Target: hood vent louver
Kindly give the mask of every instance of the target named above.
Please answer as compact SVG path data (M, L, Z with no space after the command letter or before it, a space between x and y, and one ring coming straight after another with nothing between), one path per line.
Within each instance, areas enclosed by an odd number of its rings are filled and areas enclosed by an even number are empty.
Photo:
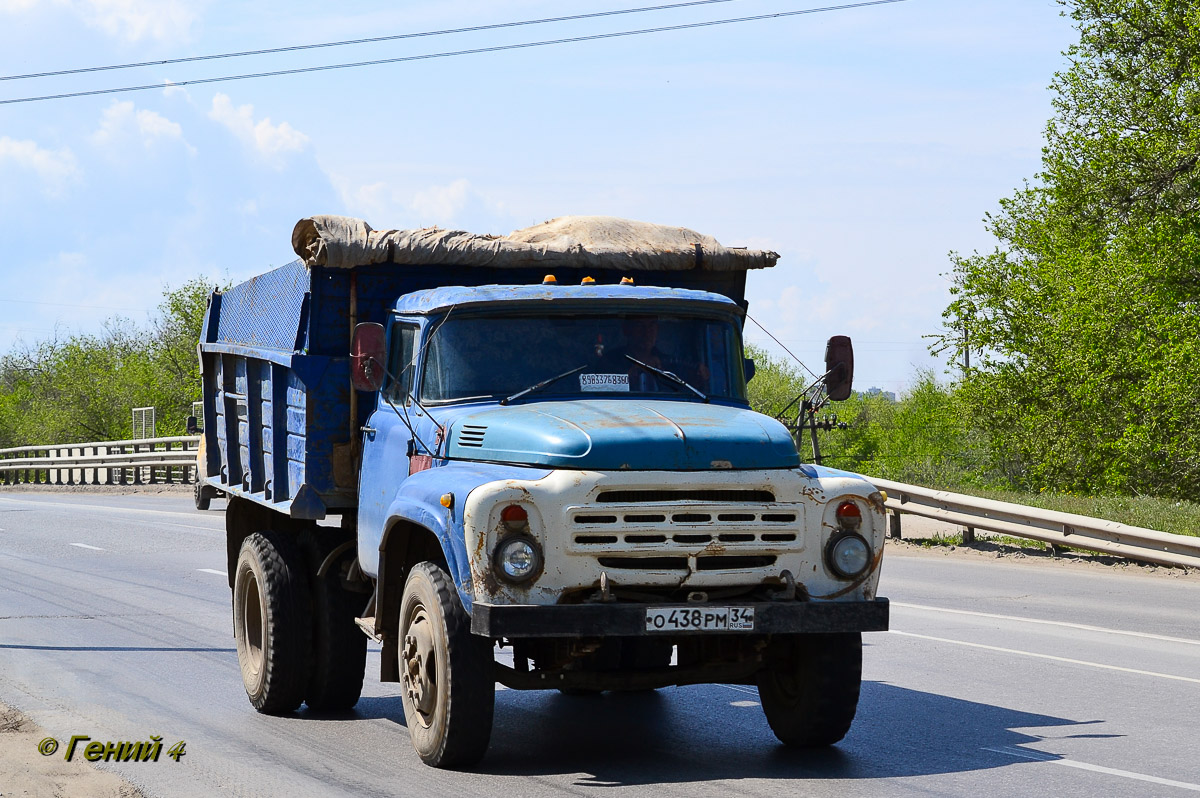
M458 437L458 445L464 447L478 448L483 446L484 436L487 430L487 425L476 425L464 424L460 430Z

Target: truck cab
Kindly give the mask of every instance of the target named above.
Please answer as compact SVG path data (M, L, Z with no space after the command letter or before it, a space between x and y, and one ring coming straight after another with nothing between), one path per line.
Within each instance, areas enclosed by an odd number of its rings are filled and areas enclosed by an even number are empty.
M230 551L236 637L250 701L262 711L290 711L302 701L319 709L354 703L358 691L333 684L361 666L365 636L352 643L345 631L356 626L383 646L381 679L398 683L413 745L425 762L443 767L466 765L484 756L491 729L494 687L594 692L714 682L757 684L768 723L782 743L799 746L829 745L844 737L856 712L861 674L861 632L887 629L888 601L876 595L884 540L883 496L858 475L802 463L788 428L748 407L745 384L754 374L740 340L746 306L734 292L650 283L655 275L600 268L595 278L570 260L556 270L519 284L515 270L504 283L415 287L381 304L371 321L354 321L345 362L349 416L355 423L349 450L356 484L354 499L331 509L336 491L324 491L321 510L342 510L336 533L298 519L314 506L296 479L284 522L260 512L265 503L224 476L209 482L231 493ZM231 450L218 433L212 474ZM295 589L271 591L281 569Z

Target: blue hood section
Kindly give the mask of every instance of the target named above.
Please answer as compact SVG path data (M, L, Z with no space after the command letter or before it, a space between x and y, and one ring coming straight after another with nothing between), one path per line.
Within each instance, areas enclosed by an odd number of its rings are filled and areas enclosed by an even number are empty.
M742 407L686 402L623 399L544 402L511 406L494 406L457 416L451 426L449 452L451 458L593 470L683 470L795 468L800 462L791 436L781 423Z

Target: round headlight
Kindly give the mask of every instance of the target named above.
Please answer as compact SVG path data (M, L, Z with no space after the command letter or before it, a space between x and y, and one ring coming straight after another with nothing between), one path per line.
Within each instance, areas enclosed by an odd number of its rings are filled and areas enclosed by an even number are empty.
M872 551L870 546L865 539L856 534L845 534L832 538L827 546L826 559L831 570L840 577L848 579L854 578L863 573L871 562Z
M508 581L517 582L526 581L541 571L541 554L536 544L527 537L518 536L504 539L497 548L495 555L495 567L499 574Z

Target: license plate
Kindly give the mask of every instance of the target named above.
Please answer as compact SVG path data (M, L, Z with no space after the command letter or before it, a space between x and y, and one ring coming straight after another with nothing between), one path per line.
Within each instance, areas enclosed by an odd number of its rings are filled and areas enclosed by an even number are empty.
M706 606L702 607L652 608L646 610L646 632L729 631L752 631L754 627L754 607L716 607Z

